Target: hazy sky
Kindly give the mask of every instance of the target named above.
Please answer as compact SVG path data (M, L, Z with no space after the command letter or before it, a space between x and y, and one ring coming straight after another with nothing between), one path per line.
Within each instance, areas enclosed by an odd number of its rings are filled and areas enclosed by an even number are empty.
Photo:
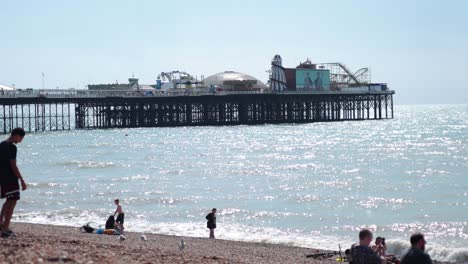
M468 103L468 1L374 1L257 0L215 1L168 1L101 1L46 1L12 1L0 0L0 82L22 88L42 86L41 72L45 72L46 88L84 87L88 83L126 82L133 72L141 79L140 83L152 84L161 71L184 70L194 75L209 75L226 70L238 70L266 81L272 57L278 52L283 58L283 65L293 67L308 57L314 62L343 62L353 70L370 66L373 82L387 82L397 93L395 100L397 104L420 103Z

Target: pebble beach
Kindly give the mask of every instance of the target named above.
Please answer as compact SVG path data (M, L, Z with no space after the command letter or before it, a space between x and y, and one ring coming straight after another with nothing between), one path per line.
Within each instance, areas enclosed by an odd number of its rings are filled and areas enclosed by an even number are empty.
M92 234L80 232L79 228L33 224L15 223L11 225L17 234L17 238L0 239L0 263L135 263L335 263L337 256L333 252L281 245L258 243L250 243L213 239L183 237L152 234L145 234L147 241L142 241L140 233L127 233L125 240L121 242L118 236ZM181 251L178 246L183 238L186 247ZM306 255L314 255L314 258Z
M275 244L241 242L215 239L172 236L154 234L145 234L147 241L142 241L140 233L127 233L125 241L120 241L119 236L91 234L80 232L79 227L70 227L19 223L13 223L12 228L17 233L17 238L0 239L0 263L136 263L338 263L339 253L330 251ZM180 251L179 244L183 239L186 247Z

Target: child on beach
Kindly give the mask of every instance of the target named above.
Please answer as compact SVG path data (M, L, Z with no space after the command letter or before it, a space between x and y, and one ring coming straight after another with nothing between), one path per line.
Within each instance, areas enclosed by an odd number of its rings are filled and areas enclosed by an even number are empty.
M210 213L206 216L207 222L207 227L210 231L210 233L209 238L214 239L215 239L214 230L216 227L216 215L217 209L215 208L213 208L211 213Z
M121 207L119 199L115 199L114 202L117 207L115 212L114 214L114 218L116 214L117 216L117 217L115 221L117 227L123 232L124 228L123 223L124 225L124 216L125 216L123 212L122 205Z

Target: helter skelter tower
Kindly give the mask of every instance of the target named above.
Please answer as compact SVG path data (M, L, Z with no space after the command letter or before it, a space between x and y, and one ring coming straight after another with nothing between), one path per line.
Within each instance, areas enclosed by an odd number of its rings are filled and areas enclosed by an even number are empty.
M287 86L284 67L282 65L282 60L281 56L277 54L272 60L271 72L270 77L270 90L276 92L280 92L286 90L287 90Z

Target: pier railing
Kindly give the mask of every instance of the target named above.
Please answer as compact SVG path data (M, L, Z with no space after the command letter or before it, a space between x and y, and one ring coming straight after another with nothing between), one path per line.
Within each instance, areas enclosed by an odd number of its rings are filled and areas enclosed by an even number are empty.
M324 95L343 94L392 94L395 92L390 90L378 91L347 90L345 91L285 91L281 92L259 91L193 91L189 90L177 91L148 91L142 90L138 91L118 90L97 90L53 89L47 89L41 90L33 89L19 90L8 91L0 90L0 98L95 98L118 97L157 97L180 96L195 96L214 95L219 96L241 94L283 94L288 95L295 94L299 95L304 94Z
M291 123L325 122L351 120L382 119L393 118L393 91L319 91L302 91L278 93L265 93L249 91L232 93L224 91L214 93L200 92L193 93L181 92L154 94L135 93L126 91L51 90L26 90L0 93L0 133L9 133L14 127L22 127L29 131L114 128L183 126L228 125L243 125Z

